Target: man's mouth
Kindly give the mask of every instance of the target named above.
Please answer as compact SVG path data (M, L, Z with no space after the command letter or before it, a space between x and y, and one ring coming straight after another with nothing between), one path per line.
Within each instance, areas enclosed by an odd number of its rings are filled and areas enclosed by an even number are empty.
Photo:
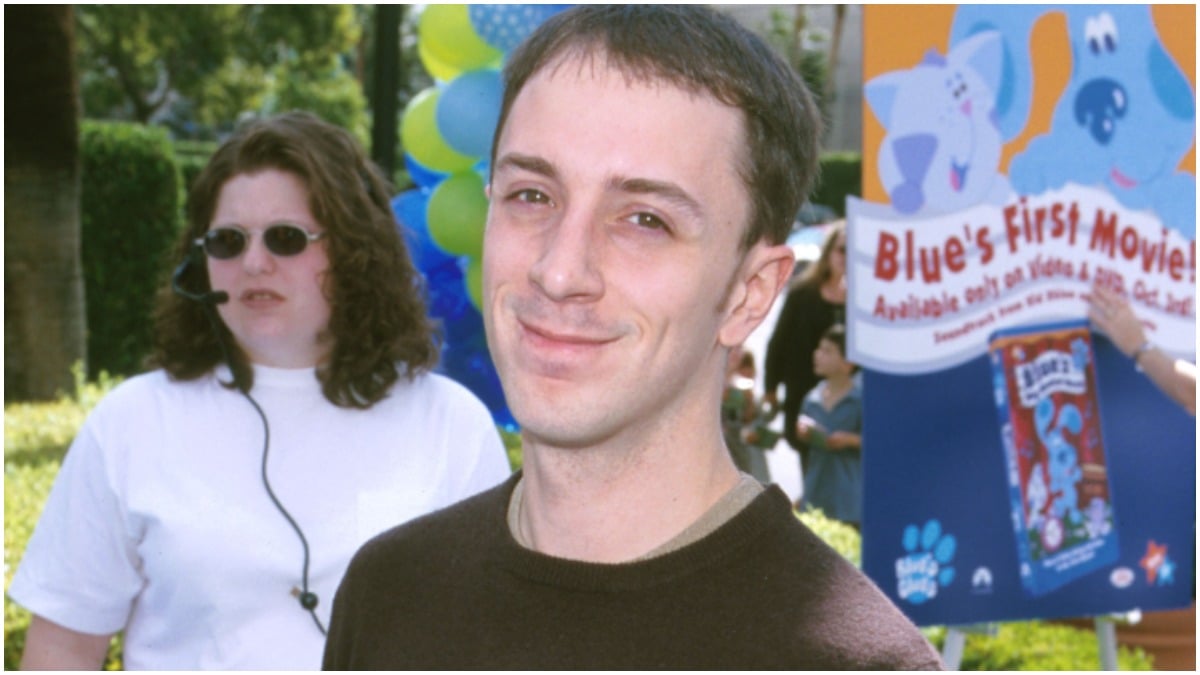
M616 338L594 335L566 330L560 330L519 321L520 325L526 334L537 344L552 347L570 348L575 347L583 348L600 346L613 342Z

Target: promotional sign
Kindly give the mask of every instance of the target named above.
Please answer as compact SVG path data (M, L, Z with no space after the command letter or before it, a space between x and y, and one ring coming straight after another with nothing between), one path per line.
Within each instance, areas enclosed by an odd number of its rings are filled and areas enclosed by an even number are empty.
M1104 335L1090 330L1086 320L1089 294L1099 284L1127 297L1149 340L1174 357L1195 361L1195 7L1127 5L871 6L864 8L864 198L848 201L848 354L864 371L864 570L916 622L923 625L1087 615L1188 606L1194 593L1196 421L1154 386Z

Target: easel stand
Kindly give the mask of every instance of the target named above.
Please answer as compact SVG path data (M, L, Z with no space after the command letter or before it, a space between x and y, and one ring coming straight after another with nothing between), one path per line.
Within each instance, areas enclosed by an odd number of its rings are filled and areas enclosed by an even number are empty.
M954 626L948 626L946 632L942 655L943 662L947 670L958 670L961 664L964 651L966 636L970 634L978 634L993 637L998 633L998 623L982 623L977 624Z
M1118 670L1117 654L1118 648L1116 633L1116 625L1119 623L1123 625L1135 625L1141 621L1141 610L1135 609L1125 613L1117 613L1093 617L1099 645L1101 670Z

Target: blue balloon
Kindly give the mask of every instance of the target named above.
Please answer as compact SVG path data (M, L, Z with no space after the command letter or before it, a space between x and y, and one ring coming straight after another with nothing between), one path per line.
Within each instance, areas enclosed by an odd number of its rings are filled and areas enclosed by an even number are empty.
M411 179L419 186L427 188L432 188L449 176L449 174L425 167L415 160L408 153L404 153L404 159L405 165Z
M515 430L516 424L507 406L499 380L488 351L482 318L467 294L464 277L469 260L463 257L449 255L440 249L429 234L425 215L431 189L416 188L404 192L392 199L392 208L415 265L423 277L429 315L442 324L442 360L435 370L455 380L473 392L488 408L496 424Z
M462 314L471 304L464 287L464 263L456 256L448 254L436 245L428 231L425 215L430 191L423 189L414 189L402 193L393 200L393 208L410 251L414 265L424 278L425 290L430 316L444 320L453 320Z
M470 4L467 9L472 26L480 37L490 45L506 53L514 48L548 18L558 12L570 6L561 4L515 4L511 5L483 4Z
M424 273L448 261L453 261L454 257L447 254L436 245L428 231L425 214L430 193L427 189L416 188L406 191L393 199L392 204L393 211L407 245L415 267Z
M451 80L441 92L436 109L436 118L438 130L449 147L462 154L472 156L481 156L489 154L495 129L499 116L502 92L502 86L499 72L491 69L481 69L463 73Z
M490 409L495 423L510 429L515 428L516 424L507 405L499 379L489 354L481 315L472 307L450 325L446 325L447 331L469 336L452 345L446 341L438 371L454 379L468 388Z

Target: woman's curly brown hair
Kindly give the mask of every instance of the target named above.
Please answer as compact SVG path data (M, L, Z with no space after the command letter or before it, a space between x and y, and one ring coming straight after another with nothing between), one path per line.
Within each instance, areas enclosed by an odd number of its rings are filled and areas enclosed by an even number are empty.
M292 112L248 124L222 145L195 180L189 196L186 227L173 255L177 263L192 254L193 242L208 230L223 185L234 176L272 169L291 172L303 180L309 192L309 208L325 230L329 269L324 289L331 308L330 320L323 338L333 345L328 359L315 370L326 398L337 406L366 409L383 398L402 374L409 379L437 364L439 342L423 301L420 280L390 209L389 186L348 133L308 113ZM173 379L192 380L211 372L225 357L206 313L212 309L174 293L168 285L156 297L154 347L147 364L164 369ZM234 376L252 387L253 370L223 321L215 321L227 346ZM208 289L207 270L202 263L189 272L202 288Z

